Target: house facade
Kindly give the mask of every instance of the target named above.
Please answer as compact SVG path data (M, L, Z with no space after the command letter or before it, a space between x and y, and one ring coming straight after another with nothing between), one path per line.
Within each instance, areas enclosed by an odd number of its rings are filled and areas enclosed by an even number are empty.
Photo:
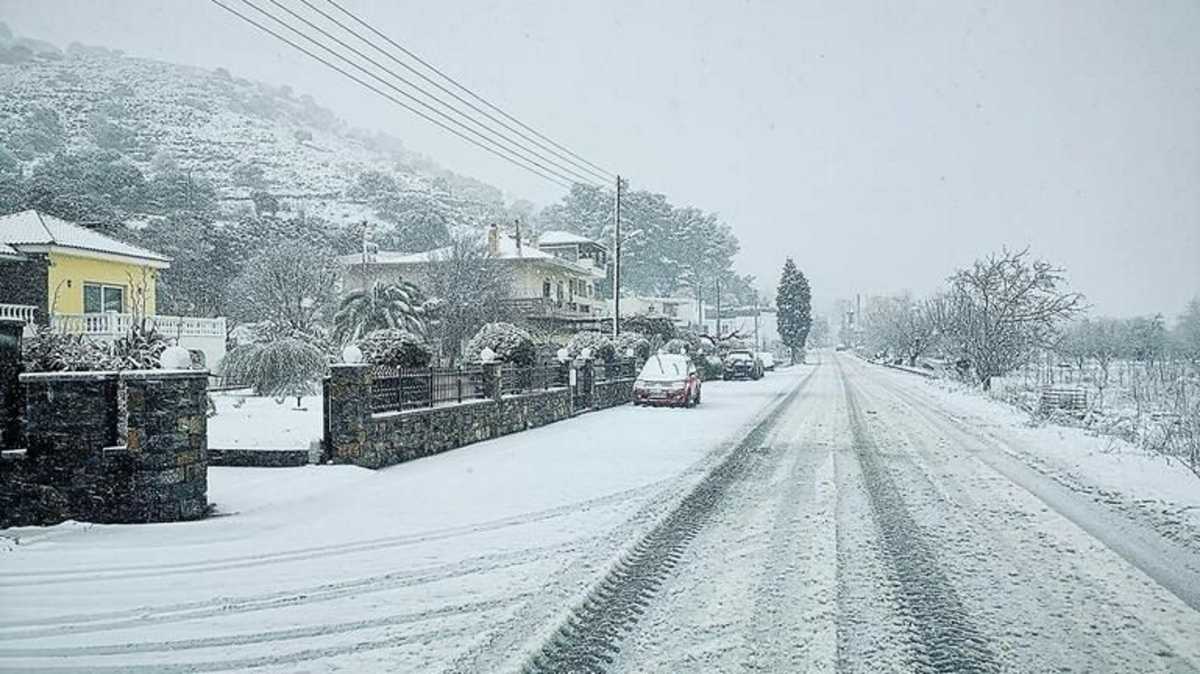
M658 297L631 295L621 295L621 311L622 319L637 315L642 315L650 317L665 317L671 320L677 328L698 327L697 302L690 298L668 297ZM610 317L614 309L612 300L608 300L606 304L606 310Z
M487 231L487 256L507 266L512 280L508 302L516 314L523 319L554 329L587 329L596 327L606 314L606 305L599 288L606 275L607 249L601 244L566 232L546 232L535 241L523 241L518 232L506 233L494 225ZM342 269L342 292L363 288L377 281L405 280L423 288L427 286L430 270L450 255L449 247L419 253L405 253L389 251L370 251L341 256L339 262Z
M33 210L0 216L0 318L22 319L30 326L41 324L62 332L108 341L126 335L135 320L143 320L165 337L177 340L179 346L202 353L205 366L213 369L225 355L225 319L159 316L156 293L158 273L171 265L168 257Z

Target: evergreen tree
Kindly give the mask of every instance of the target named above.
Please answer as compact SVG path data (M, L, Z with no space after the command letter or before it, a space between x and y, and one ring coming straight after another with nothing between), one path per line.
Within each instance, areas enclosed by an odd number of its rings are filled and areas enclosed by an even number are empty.
M795 363L797 352L804 348L812 322L811 315L811 292L806 278L798 269L792 259L788 258L784 265L777 295L777 321L779 334L783 342L790 350L792 363Z

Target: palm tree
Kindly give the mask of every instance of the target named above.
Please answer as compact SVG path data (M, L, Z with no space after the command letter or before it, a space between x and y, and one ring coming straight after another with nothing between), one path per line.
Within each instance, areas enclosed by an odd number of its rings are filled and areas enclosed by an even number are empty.
M334 318L334 338L339 342L345 344L356 340L363 335L377 329L402 329L420 336L425 336L426 311L422 305L422 292L410 282L400 280L396 282L376 281L370 287L349 292L343 299Z

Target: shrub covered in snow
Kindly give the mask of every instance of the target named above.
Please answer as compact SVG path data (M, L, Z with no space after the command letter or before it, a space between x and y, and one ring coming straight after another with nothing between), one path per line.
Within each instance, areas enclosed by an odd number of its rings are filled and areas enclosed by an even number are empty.
M45 326L40 326L32 336L21 341L23 369L27 372L79 371L106 369L106 355L102 346L80 335L60 334Z
M431 351L426 343L418 336L401 329L390 328L371 331L356 343L366 363L402 368L424 368L428 366L432 357Z
M613 362L617 356L616 346L608 335L594 331L585 331L574 334L566 346L569 354L572 358L579 357L584 349L590 349L592 359L607 362Z
M628 350L632 349L636 358L640 360L645 360L650 357L651 347L651 342L641 333L631 331L629 332L622 332L618 337L617 345L618 355L626 358Z
M75 371L101 371L159 369L160 363L159 358L168 345L167 340L154 330L135 327L126 335L112 342L95 342L81 335L61 334L41 325L32 336L22 341L22 353L23 369L28 372Z
M315 384L325 373L328 361L324 353L317 347L300 339L289 337L267 342L256 342L237 346L228 353L222 363L222 375L228 380L248 384L254 389L256 395L281 397L290 396L300 397L315 391Z
M485 324L468 342L464 351L464 358L471 362L477 362L483 349L487 348L494 352L499 360L523 366L533 364L536 359L536 350L533 338L527 331L510 323L496 322Z

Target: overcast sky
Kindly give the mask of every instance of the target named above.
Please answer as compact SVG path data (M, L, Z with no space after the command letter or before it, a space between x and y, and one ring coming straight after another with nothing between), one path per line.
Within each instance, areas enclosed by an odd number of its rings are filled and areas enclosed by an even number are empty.
M809 276L820 307L833 298L908 289L921 294L936 288L951 270L992 249L1024 247L1063 265L1100 314L1177 313L1200 289L1200 10L1198 2L853 3L841 2L582 2L546 1L403 2L341 0L385 32L532 126L602 166L628 175L634 188L664 192L674 202L717 211L733 226L743 245L738 267L773 287L784 258L791 255ZM0 15L17 33L62 44L74 41L116 47L135 55L209 67L224 66L236 75L294 86L355 124L385 130L452 169L473 175L543 205L563 191L482 152L328 71L205 1L0 0Z

